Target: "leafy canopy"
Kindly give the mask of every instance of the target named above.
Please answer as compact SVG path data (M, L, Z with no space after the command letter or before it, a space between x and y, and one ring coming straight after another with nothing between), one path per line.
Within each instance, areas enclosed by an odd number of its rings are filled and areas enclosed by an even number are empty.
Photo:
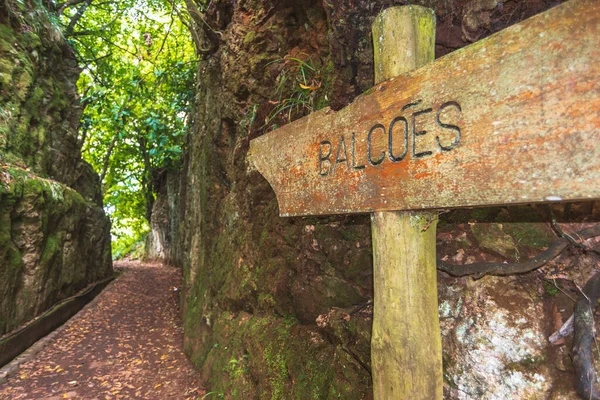
M84 107L79 137L85 158L101 176L106 210L113 221L114 252L116 256L128 251L147 231L156 189L154 181L158 171L178 167L181 161L183 137L192 102L197 58L187 26L179 19L181 4L175 0L72 0L56 6L65 35L75 50L83 71L78 84Z

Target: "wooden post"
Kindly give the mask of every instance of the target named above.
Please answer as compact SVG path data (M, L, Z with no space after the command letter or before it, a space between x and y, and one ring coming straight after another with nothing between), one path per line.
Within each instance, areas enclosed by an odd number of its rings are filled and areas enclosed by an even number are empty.
M436 234L437 214L430 212L403 212L386 211L372 213L372 226L374 269L374 312L371 350L374 400L409 399L441 399L443 386L442 367L442 353L438 311L436 269ZM430 9L412 5L388 8L378 15L372 27L375 63L375 81L378 83L417 68L434 60L435 32L435 13Z

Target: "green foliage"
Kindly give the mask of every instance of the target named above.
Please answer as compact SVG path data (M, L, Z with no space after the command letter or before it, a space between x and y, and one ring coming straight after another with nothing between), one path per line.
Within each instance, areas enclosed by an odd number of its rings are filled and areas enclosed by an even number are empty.
M246 374L248 374L249 370L247 365L248 363L248 355L244 354L240 359L232 358L229 362L229 364L226 370L231 379L239 379Z
M142 218L135 219L127 219L120 221L121 223L119 227L113 228L112 237L112 250L114 259L120 259L127 256L133 259L141 259L145 254L145 244L147 236L149 233L149 227L146 221Z
M200 399L203 400L210 398L212 396L213 398L224 399L224 394L219 392L212 391L207 393Z
M275 106L266 119L263 128L277 129L278 125L274 123L277 118L285 117L285 122L290 122L313 111L323 107L325 104L319 99L319 95L323 92L320 67L319 63L313 62L311 58L303 59L299 57L285 57L285 58L274 62L283 62L284 67L277 79L277 84L276 93L277 99L273 100ZM327 98L324 94L322 98Z
M548 281L544 281L543 284L545 292L550 296L555 296L559 291L558 287L553 283Z
M147 230L155 195L154 178L158 170L178 168L181 162L183 139L193 99L197 59L188 29L179 18L183 1L155 0L119 0L105 1L89 0L73 7L62 10L61 19L64 34L75 50L82 70L78 85L84 107L79 138L85 158L101 176L105 207L113 222L113 233L117 255L142 239Z

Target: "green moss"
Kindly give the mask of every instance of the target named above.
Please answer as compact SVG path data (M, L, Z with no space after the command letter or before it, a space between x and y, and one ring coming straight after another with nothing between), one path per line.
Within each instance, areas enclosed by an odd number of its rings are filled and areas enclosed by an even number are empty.
M48 109L53 110L61 111L69 107L69 101L64 94L64 90L59 87L55 87L50 89L52 94L48 104Z
M44 180L37 178L32 179L25 179L24 182L23 193L23 197L28 199L32 199L37 198L43 195L43 194L47 189L47 184Z
M199 366L201 371L210 370L209 387L217 393L223 393L233 399L259 398L274 399L327 399L330 389L341 392L337 386L332 384L336 369L341 366L331 363L330 347L319 344L311 344L310 336L293 317L279 318L271 314L259 315L220 313L212 328L212 341L205 346L211 348L210 352ZM349 381L356 382L356 368L342 367L346 371ZM342 398L349 399L360 399L362 395L355 393ZM239 354L240 349L244 349L243 354Z
M253 74L255 73L264 71L265 67L269 62L273 61L273 56L265 53L263 53L252 56L249 60L250 69Z
M266 228L262 230L261 235L259 239L259 245L262 246L269 241L270 237L270 233L267 227L264 227Z
M32 109L34 108L39 108L41 107L44 95L44 91L41 87L37 86L32 90L32 91L27 101L26 106L29 111L37 111Z
M476 220L480 221L484 221L485 220L489 217L490 213L490 209L488 208L477 208L479 209L475 209L471 210L471 217Z
M280 350L274 352L271 346L270 346L265 349L265 357L270 373L269 381L271 388L271 399L276 400L285 399L286 389L288 385L288 369L286 360Z
M552 231L548 228L546 224L534 223L510 223L504 225L504 230L507 234L511 235L520 246L525 246L536 249L540 249L551 245L555 239L555 236Z
M296 300L290 295L303 255L307 253L311 269L318 273L329 257L328 251L336 252L336 257L344 258L344 247L356 248L353 242L361 240L361 228L343 234L341 229L319 226L314 234L323 251L313 252L310 247L312 239L303 231L310 219L281 220L277 215L277 203L273 196L266 208L263 202L267 197L261 193L260 202L248 201L246 195L256 196L255 190L241 181L246 175L227 154L218 160L212 144L216 134L213 130L201 128L203 139L190 135L190 149L194 149L189 173L194 182L187 190L192 212L203 215L194 222L184 223L187 249L184 273L186 280L185 323L185 348L211 391L232 399L273 398L290 399L363 398L365 393L357 386L369 388L367 373L332 343L313 327L301 325L293 314ZM369 253L361 248L351 260L350 265L336 265L337 270L329 263L325 280L316 282L331 304L336 304L339 299L345 302L356 300L356 293L346 275L338 270L356 269L356 276L365 281L365 274L358 265L369 257ZM266 64L277 55L257 54L261 33L244 31L238 39L254 51L246 56L257 76L264 77ZM218 102L206 101L199 105L201 126L219 126L214 107ZM232 181L231 190L225 195L216 186L217 173L225 172ZM314 91L315 107L319 107L317 100L334 73L319 74L321 89ZM274 45L281 33L279 28L267 38ZM328 218L317 218L316 226L325 224ZM210 95L210 87L202 86L201 93ZM236 72L229 76L233 81L242 77ZM321 72L329 68L333 73L333 63L329 63ZM318 299L307 297L308 301L320 304ZM288 72L293 79L296 68ZM309 248L298 248L299 242ZM321 106L327 101L323 96ZM252 2L245 5L249 10Z
M23 262L21 254L12 242L10 232L10 223L6 217L4 217L2 223L5 224L4 228L0 229L0 267L2 271L3 281L0 285L1 292L6 292L8 288L8 285L21 277L21 272L23 268ZM0 333L2 330L0 326Z
M537 357L527 358L523 359L518 362L510 362L505 365L505 369L508 371L517 371L525 373L537 372L538 367L546 362L546 358L542 356L543 357Z
M284 239L286 243L290 246L296 246L300 238L300 229L298 226L294 225L286 225L284 228Z
M329 390L326 395L326 399L361 399L369 396L372 392L370 380L367 376L361 376L357 375L356 366L356 361L346 352L338 348L335 354L334 361L334 365L335 375L331 376L329 385Z
M341 236L344 240L356 242L359 241L364 238L362 233L360 229L352 227L351 227L342 231Z
M544 281L543 284L545 293L550 296L555 296L557 293L558 295L559 290L555 285L549 282Z
M315 229L313 234L316 240L321 241L321 242L327 238L331 237L333 237L331 236L338 232L333 230L332 229L321 221L321 223L314 224L315 228Z
M47 237L45 245L39 263L42 268L48 267L53 261L55 257L59 252L61 242L58 235L54 234Z
M42 42L40 36L34 32L26 32L22 35L22 39L23 43L30 51L36 48L38 48L42 46Z
M28 71L24 70L15 78L15 84L16 94L18 98L22 101L26 101L32 82L33 84L33 76Z
M248 32L247 33L245 36L243 41L244 45L248 45L254 41L257 36L257 35L256 31L252 30Z
M272 309L276 304L274 297L270 294L265 293L261 293L258 297L258 304L259 308L264 309Z
M12 83L12 74L15 67L15 64L13 60L9 58L0 58L0 84L3 87L10 87Z
M46 131L43 125L39 125L31 130L32 137L35 138L40 147L44 147L43 146L46 140Z
M455 374L450 373L446 372L454 369L456 365L456 361L447 353L443 353L442 357L443 373L443 378L444 382L454 389L458 388L458 386L454 379Z
M512 237L504 232L502 224L486 223L478 223L471 226L471 230L478 242L479 246L508 258L515 259L518 257L517 245Z
M38 2L12 1L9 11L24 29L16 31L0 23L0 160L2 164L0 183L0 298L0 336L10 326L20 324L31 318L39 308L57 301L55 293L62 289L61 295L70 295L69 290L79 289L68 284L72 281L82 282L93 270L91 280L110 270L108 258L92 256L103 254L97 231L102 229L102 223L93 226L92 215L85 213L90 205L75 191L51 180L35 177L50 173L49 165L57 160L48 160L48 148L52 147L66 157L77 156L69 153L71 143L64 140L68 123L77 114L70 107L75 98L71 88L76 71L63 71L72 60L63 61L64 41L56 27L55 22ZM64 255L61 249L68 231L72 236L74 250ZM24 287L23 282L24 267L32 276ZM55 142L49 144L46 133L52 131ZM23 262L22 251L29 254L27 267ZM27 243L27 248L20 250L21 243ZM93 213L100 216L101 211L96 208ZM49 103L56 108L48 112ZM69 168L68 163L57 167ZM87 254L90 259L80 260ZM76 157L68 161L78 162ZM29 263L37 260L36 266Z
M335 79L335 67L332 60L329 60L327 64L321 69L320 73L321 85L321 89L317 91L316 95L317 95L314 101L314 111L319 110L329 105L329 99L333 98L333 86Z
M34 155L36 147L32 139L29 135L29 124L30 120L28 115L21 115L21 117L18 121L14 121L13 129L8 138L8 150L14 157L23 157L29 155Z

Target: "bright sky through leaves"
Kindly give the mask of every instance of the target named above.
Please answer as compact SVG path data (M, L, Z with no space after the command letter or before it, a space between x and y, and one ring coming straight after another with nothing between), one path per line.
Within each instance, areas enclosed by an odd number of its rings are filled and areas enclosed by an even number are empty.
M183 7L178 2L133 0L103 2L92 0L65 10L61 18L65 35L75 49L82 71L78 85L84 108L79 136L83 144L83 156L102 177L105 208L113 221L114 253L124 252L148 230L148 221L155 196L154 179L158 171L178 167L181 160L183 137L191 107L197 58L188 29L179 19L180 12L172 7Z

